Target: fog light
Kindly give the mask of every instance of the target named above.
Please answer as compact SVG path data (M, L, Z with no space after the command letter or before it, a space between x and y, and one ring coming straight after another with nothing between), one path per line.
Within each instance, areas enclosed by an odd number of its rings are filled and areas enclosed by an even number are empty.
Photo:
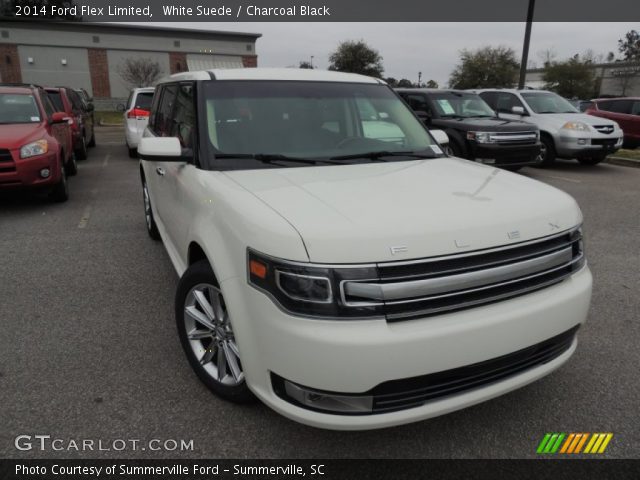
M577 143L579 144L577 145L586 145L588 140L581 138L583 139L578 139Z
M43 178L48 178L50 175L50 170L47 168L45 168L40 170L40 176Z
M287 396L301 404L312 409L325 411L328 413L371 413L373 408L373 396L352 396L318 391L299 386L284 379L284 387Z

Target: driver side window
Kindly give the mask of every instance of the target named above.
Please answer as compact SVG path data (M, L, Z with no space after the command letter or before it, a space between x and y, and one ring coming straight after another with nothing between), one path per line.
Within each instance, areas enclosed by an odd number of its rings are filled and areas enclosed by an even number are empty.
M497 94L496 105L496 110L501 113L512 113L512 107L520 107L524 108L524 106L520 100L513 94L509 93L501 92Z

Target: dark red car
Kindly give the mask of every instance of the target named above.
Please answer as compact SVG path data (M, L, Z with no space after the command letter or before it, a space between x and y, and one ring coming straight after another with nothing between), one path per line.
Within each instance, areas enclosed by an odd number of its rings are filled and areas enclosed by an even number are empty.
M592 103L585 113L592 115L609 119L617 122L622 129L624 134L624 140L623 147L626 148L634 149L640 146L640 97L628 97L626 98L616 98L596 99L591 101Z
M52 200L61 202L68 200L68 190L67 175L77 174L77 166L73 150L71 129L67 115L62 112L57 112L46 92L40 87L28 85L16 85L0 84L0 189L35 187L50 189Z
M75 90L65 87L44 87L54 105L57 111L65 112L67 116L71 119L71 123L74 149L77 159L82 160L87 159L88 147L95 147L95 138L92 112L88 110L86 105L80 96Z

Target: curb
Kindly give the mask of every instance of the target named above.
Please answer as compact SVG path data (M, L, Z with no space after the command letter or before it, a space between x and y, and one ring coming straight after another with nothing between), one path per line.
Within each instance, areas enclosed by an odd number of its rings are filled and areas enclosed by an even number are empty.
M99 121L98 124L99 126L108 127L121 127L124 125L121 123L108 123L101 121Z
M605 159L605 162L611 164L628 167L636 168L640 168L640 160L636 160L628 158L622 157L610 156Z

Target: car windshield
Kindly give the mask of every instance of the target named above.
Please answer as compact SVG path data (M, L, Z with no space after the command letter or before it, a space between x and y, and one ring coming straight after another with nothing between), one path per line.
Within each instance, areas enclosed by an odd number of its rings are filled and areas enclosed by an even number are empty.
M42 119L34 97L29 94L0 94L0 124L29 123L39 123Z
M552 92L524 92L520 94L533 111L538 114L565 113L579 113L577 109L568 101L562 97Z
M249 158L268 160L279 156L297 160L292 167L313 163L300 161L307 159L325 160L334 163L351 163L361 161L393 161L435 157L442 154L440 148L406 105L386 85L351 83L298 81L213 81L203 85L206 116L207 142L212 155L227 162L237 159L235 168L252 168L239 160Z
M494 117L495 113L483 99L477 94L457 92L443 92L441 93L435 93L430 95L436 110L440 117L461 117L465 118L480 117Z

